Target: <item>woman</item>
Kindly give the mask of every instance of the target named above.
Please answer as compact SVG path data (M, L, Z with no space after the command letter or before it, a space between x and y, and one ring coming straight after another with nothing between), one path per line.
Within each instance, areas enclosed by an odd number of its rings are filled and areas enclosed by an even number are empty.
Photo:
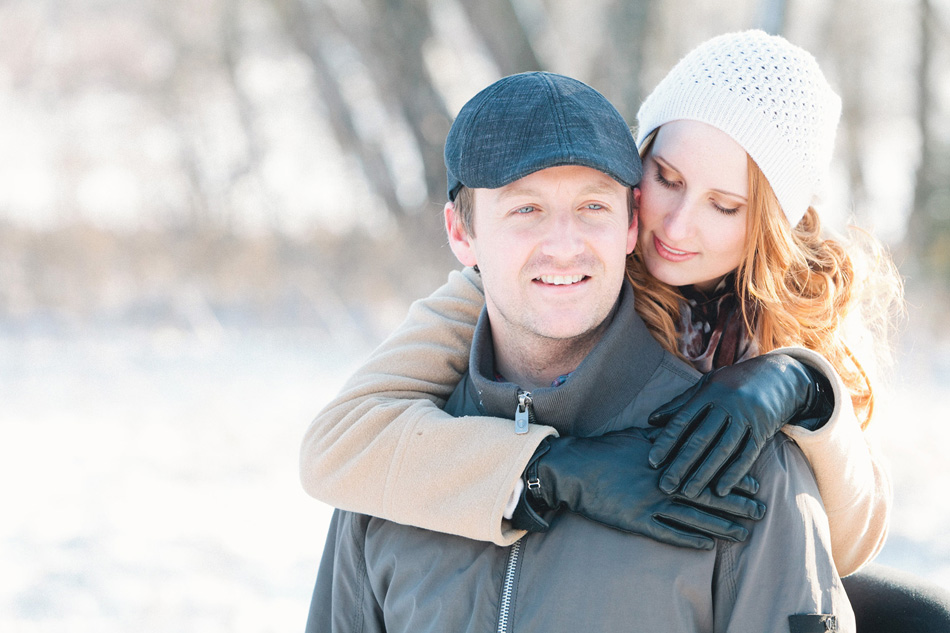
M829 165L840 105L811 56L781 39L757 31L715 37L686 56L646 100L638 116L645 171L640 194L640 239L627 271L636 291L636 308L659 342L707 374L697 386L651 417L651 423L665 426L650 456L652 465L665 467L661 488L690 495L712 482L722 494L742 477L763 442L780 428L796 440L812 465L829 518L835 562L842 577L872 559L884 542L890 498L888 477L862 432L872 415L873 390L864 367L870 363L847 343L845 321L862 306L854 252L820 237L817 213L808 205ZM406 322L380 347L308 429L301 451L301 476L308 493L334 506L417 526L507 545L522 535L508 520L520 502L525 467L554 430L536 424L516 436L509 420L481 417L452 419L439 409L466 370L472 330L483 303L477 272L452 273L446 286L413 306ZM754 363L777 352L792 356L826 378L833 393L833 410L789 426L784 412L758 425L761 411L717 410L720 395L742 393L742 384L756 375ZM879 267L866 278L886 290L886 308L897 304L900 288L888 259L879 255ZM476 477L453 477L457 472L478 473ZM707 446L713 457L699 464Z

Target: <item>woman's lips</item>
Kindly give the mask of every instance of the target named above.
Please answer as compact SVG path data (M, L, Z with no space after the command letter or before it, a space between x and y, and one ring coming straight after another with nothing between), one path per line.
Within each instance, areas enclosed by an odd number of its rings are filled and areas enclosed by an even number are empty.
M676 262L681 262L689 259L695 256L696 252L681 251L668 246L657 237L654 235L654 246L659 256L669 261Z

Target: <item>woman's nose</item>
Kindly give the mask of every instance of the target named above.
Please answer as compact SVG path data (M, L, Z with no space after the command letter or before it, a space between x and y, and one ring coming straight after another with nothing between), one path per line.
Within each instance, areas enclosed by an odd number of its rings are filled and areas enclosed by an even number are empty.
M689 200L684 198L678 201L666 214L663 221L666 236L672 240L684 239L690 236L693 230L693 219L692 206Z

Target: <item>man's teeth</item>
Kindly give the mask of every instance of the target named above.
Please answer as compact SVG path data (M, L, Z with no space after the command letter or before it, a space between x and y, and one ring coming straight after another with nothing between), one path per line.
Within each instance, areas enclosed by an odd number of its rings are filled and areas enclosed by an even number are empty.
M540 280L544 283L554 285L568 285L577 283L584 279L586 275L541 275Z

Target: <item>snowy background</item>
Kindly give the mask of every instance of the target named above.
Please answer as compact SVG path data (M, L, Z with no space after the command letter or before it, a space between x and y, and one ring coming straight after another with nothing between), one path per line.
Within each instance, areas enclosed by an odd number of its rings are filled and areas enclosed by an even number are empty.
M307 423L344 377L351 352L303 335L244 334L184 335L172 331L109 333L59 337L33 334L0 337L0 382L3 386L0 452L0 561L0 631L141 631L302 631L329 513L325 507L305 495L297 480L297 447Z
M0 334L0 508L0 631L141 632L162 631L239 632L302 631L330 511L304 494L297 480L297 452L301 435L315 412L335 393L344 377L369 350L364 341L330 341L309 331L132 329L52 334L39 327ZM879 561L920 574L950 588L948 469L944 455L950 436L945 414L950 403L950 347L915 341L907 335L898 376L899 385L879 423L892 464L897 493L892 533Z

